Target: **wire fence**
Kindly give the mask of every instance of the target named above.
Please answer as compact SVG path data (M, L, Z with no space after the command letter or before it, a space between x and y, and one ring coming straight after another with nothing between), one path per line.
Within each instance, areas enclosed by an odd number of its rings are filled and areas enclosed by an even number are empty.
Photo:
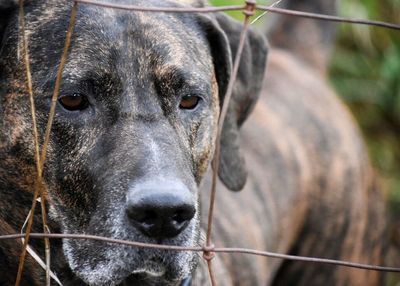
M291 16L339 22L376 26L391 29L400 30L400 25L360 19L352 19L290 10L274 7L274 4L269 6L258 5L252 0L246 0L244 5L216 7L193 8L179 7L147 7L110 3L93 0L74 0L71 11L69 24L53 93L51 106L42 146L40 150L37 126L36 111L33 92L31 71L28 47L25 30L25 21L23 0L19 0L19 19L20 35L22 39L23 57L26 75L26 84L29 97L31 111L35 157L37 175L34 185L34 191L31 209L27 217L25 233L5 235L0 236L0 240L13 239L23 239L23 247L20 255L18 271L15 285L21 285L26 254L29 250L29 238L44 239L45 245L45 259L46 285L50 285L52 278L61 284L50 270L50 239L80 239L93 240L126 245L134 247L149 248L182 251L202 252L205 260L207 261L211 285L216 285L216 278L213 271L212 260L216 253L248 254L288 260L328 264L377 271L400 272L400 268L364 264L346 261L288 255L251 249L237 248L222 248L213 246L211 238L214 214L214 204L215 200L217 176L219 165L220 141L222 126L227 112L239 66L245 39L250 23L250 18L258 11L277 13ZM79 5L94 5L108 9L119 9L154 13L158 12L171 13L211 13L231 11L242 11L245 16L237 50L234 60L233 71L230 77L218 124L218 131L215 144L215 154L212 162L213 168L212 183L205 245L201 247L183 247L167 245L150 244L90 235L68 234L55 234L49 232L46 208L46 191L43 176L43 171L60 87L64 68L67 58L71 40L74 29ZM36 203L40 201L43 226L43 233L31 233Z

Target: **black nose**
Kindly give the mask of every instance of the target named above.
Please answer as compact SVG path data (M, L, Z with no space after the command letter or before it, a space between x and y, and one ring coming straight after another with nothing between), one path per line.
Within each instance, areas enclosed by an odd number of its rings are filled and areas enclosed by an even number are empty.
M132 192L129 196L127 202L127 207L126 212L132 223L136 228L144 234L150 237L159 239L170 238L174 237L181 233L188 225L195 215L196 210L191 198L189 190L179 190L169 189L164 186L158 186L159 190L155 189L149 190L143 189L137 192Z

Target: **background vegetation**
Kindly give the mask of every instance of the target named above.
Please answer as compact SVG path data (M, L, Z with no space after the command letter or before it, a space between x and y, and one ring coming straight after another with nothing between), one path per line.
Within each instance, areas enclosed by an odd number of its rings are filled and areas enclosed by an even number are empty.
M333 86L348 105L357 119L367 141L371 158L376 169L380 176L382 187L387 196L392 225L389 228L389 237L392 241L392 247L387 264L400 266L400 141L400 31L393 31L385 29L346 24L340 24L338 28L337 40L331 62L329 76ZM395 23L400 23L400 0L340 0L340 8L339 15L349 17L379 20ZM223 5L242 4L244 0L213 0L212 3L216 5ZM400 285L400 275L390 275L386 285ZM260 1L264 3L271 3L272 0L266 1ZM238 17L241 12L232 15Z
M391 203L392 210L400 212L400 78L400 32L376 28L370 28L348 25L342 25L339 30L337 45L331 64L331 70L330 74L333 85L349 105L356 116L363 130L368 142L372 159L380 174ZM400 23L400 0L364 0L360 1L352 0L344 0L341 6L341 14L347 16L368 18Z
M379 28L372 28L364 26L345 24L340 24L338 28L337 40L330 67L330 79L333 86L349 106L358 120L368 143L372 160L379 173L388 196L392 209L400 212L400 76L400 32ZM340 0L340 8L339 15L348 17L380 20L395 23L400 23L400 0ZM213 5L224 5L243 4L244 0L210 0ZM241 16L241 12L232 12L231 15L237 18ZM272 3L272 1L261 0L260 3Z
M336 47L332 58L330 70L330 78L333 85L338 92L348 104L356 117L362 129L368 145L372 161L381 178L382 189L386 192L390 218L389 235L391 242L387 264L400 266L400 244L400 31L391 31L384 29L372 28L350 25L341 25L339 29ZM342 0L340 14L344 16L376 19L400 24L400 0ZM389 274L385 285L400 285L400 275Z

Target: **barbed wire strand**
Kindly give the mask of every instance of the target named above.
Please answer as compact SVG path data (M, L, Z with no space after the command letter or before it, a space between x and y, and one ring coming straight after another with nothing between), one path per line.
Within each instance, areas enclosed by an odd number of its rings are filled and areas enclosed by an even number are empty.
M199 8L195 7L148 7L133 5L125 4L121 4L91 0L72 0L83 4L87 4L100 7L107 8L123 10L135 11L144 12L150 12L173 13L213 13L229 11L241 11L245 9L246 5L235 5L215 7L203 7Z
M24 0L19 0L19 35L22 39L23 58L26 76L26 82L29 98L32 123L32 134L34 145L34 154L37 172L34 184L34 194L30 211L28 217L28 224L26 234L19 259L17 275L15 285L19 286L21 282L29 239L29 235L31 231L36 204L39 194L42 202L41 207L43 230L44 234L48 232L48 224L45 200L46 199L43 184L40 160L40 156L37 123L36 114L36 110L33 93L32 75L31 71L29 55L27 38L26 36L25 25ZM48 238L44 238L45 246L46 276L46 285L50 286L50 242Z
M276 7L259 5L256 9L263 11L267 11L273 13L281 14L289 16L301 17L306 18L325 21L345 23L373 26L381 27L389 29L400 30L400 24L389 23L380 21L367 20L363 19L355 19L336 16L319 14L312 13L285 9Z
M178 13L213 13L231 11L241 11L246 8L246 5L237 5L213 7L195 8L197 7L147 7L131 5L111 3L94 0L74 0L76 2L108 8L134 11L149 12ZM267 11L273 13L319 20L365 25L382 27L389 29L400 30L400 24L389 23L381 21L377 21L361 19L357 19L326 15L292 10L270 6L256 5L255 9L261 11Z
M245 39L250 23L250 17L255 13L255 1L251 0L246 0L246 5L243 11L245 15L241 32L232 70L229 80L218 122L217 136L216 136L214 156L212 163L213 170L212 177L212 181L210 199L208 214L208 219L206 237L206 245L208 248L212 247L211 239L213 222L216 191L216 186L220 161L221 134L223 126L231 100L233 92L234 84L236 80L238 72L245 41ZM212 284L214 286L216 285L215 279L213 274L211 261L214 256L212 252L204 252L203 256L207 261Z
M289 260L293 261L310 262L355 268L359 269L375 271L380 271L400 273L400 268L366 264L361 263L330 259L282 254L273 252L257 250L245 248L214 247L211 251L218 253L244 254ZM98 241L108 243L112 243L134 247L175 251L181 251L204 252L206 247L196 246L188 247L169 245L154 244L125 240L104 237L102 236L75 234L61 234L51 233L47 234L39 233L31 233L31 239L39 239L46 237L53 239L74 239ZM0 236L0 240L18 239L24 236L26 234L11 234L9 235L4 235Z

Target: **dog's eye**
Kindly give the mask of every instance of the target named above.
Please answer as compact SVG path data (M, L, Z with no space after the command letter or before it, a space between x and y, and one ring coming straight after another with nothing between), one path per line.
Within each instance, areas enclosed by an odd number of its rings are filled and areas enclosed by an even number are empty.
M59 100L60 104L66 109L70 111L82 110L87 108L89 104L89 102L86 96L78 93L73 93L75 94L64 96L62 96Z
M197 96L191 95L185 95L187 96L183 96L179 105L179 108L184 109L191 110L195 108L198 104L201 98Z

